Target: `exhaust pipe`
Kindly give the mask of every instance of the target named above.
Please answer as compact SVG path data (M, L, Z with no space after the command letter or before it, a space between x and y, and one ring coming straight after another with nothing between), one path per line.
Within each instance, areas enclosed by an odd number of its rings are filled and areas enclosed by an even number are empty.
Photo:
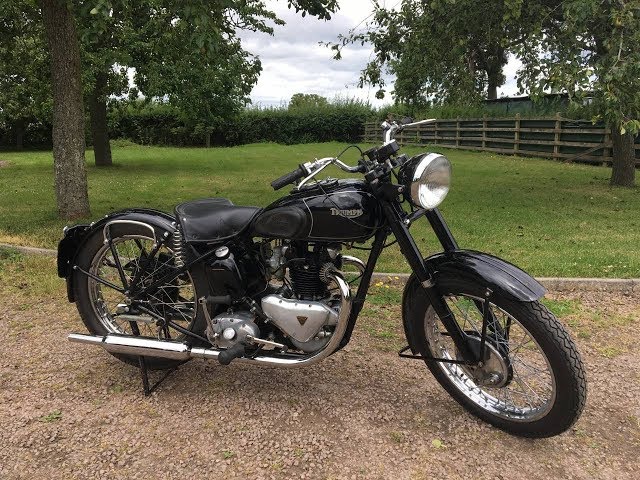
M110 353L154 357L186 361L192 358L217 359L223 350L208 348L192 347L185 343L173 341L165 341L148 338L116 334L108 334L104 336L79 334L70 334L67 339L72 342L100 346ZM299 367L315 364L327 357L336 350L345 334L351 311L352 300L349 286L341 276L336 274L331 274L339 287L341 294L341 306L335 331L325 348L318 352L311 354L265 354L250 358L244 357L236 358L234 362L265 366L290 367Z

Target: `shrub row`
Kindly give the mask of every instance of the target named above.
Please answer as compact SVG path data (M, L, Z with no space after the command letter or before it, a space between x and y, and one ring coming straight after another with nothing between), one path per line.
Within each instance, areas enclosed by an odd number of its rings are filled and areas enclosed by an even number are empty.
M369 106L356 102L346 102L311 108L304 107L291 109L278 108L264 109L248 109L230 119L215 125L193 124L184 119L180 112L167 105L150 104L142 106L133 104L117 106L111 110L109 121L111 138L126 138L140 144L158 144L183 146L192 145L203 145L208 133L212 145L234 145L261 142L273 142L289 144L332 141L356 141L362 135L365 121L373 116L374 112Z
M141 144L184 146L203 146L209 138L211 146L226 146L262 142L271 142L290 144L331 141L354 142L359 140L364 130L364 123L371 119L382 120L392 113L397 119L407 115L417 119L428 118L452 118L479 117L483 115L506 117L518 113L501 110L495 105L459 106L443 106L418 108L402 105L387 106L376 110L360 101L339 101L318 106L304 106L289 108L248 109L229 119L212 125L192 122L177 109L169 105L151 102L119 100L110 104L108 119L110 138L115 139L125 139ZM25 129L23 142L25 147L51 147L51 124L46 121L33 121ZM532 116L550 115L555 111L564 110L563 115L585 118L585 108L575 112L563 105L550 103L536 106L527 112ZM0 124L0 147L15 147L16 134L10 127ZM90 131L87 127L87 145L91 144Z

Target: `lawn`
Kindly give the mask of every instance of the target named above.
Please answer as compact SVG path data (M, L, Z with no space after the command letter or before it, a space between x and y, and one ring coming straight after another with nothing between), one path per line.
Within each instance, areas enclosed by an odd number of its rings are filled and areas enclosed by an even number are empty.
M453 165L453 186L441 209L461 247L489 251L514 263L539 276L640 277L640 189L613 189L607 185L610 172L607 168L473 152L449 151L438 147L433 149L447 154ZM89 190L93 219L113 210L134 206L147 206L171 211L175 204L189 199L210 196L226 196L238 204L265 206L284 193L272 191L270 181L311 158L336 155L346 145L335 143L287 146L264 144L212 149L147 147L122 144L113 146L114 167L104 169L88 164ZM0 242L54 248L66 223L56 218L51 152L0 152L0 238ZM419 221L411 228L425 255L439 249L425 221ZM381 258L378 271L407 271L407 266L394 246ZM356 154L352 151L343 157L349 163L356 163ZM409 148L406 153L417 153L419 149Z

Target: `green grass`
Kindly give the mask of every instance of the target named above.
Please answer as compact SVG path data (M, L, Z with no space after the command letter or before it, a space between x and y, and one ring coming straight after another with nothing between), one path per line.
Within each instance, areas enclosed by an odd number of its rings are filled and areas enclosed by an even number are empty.
M472 152L447 151L438 147L433 150L445 152L454 165L452 190L441 208L461 247L487 251L502 257L540 276L640 277L640 189L612 189L608 184L610 170L606 168ZM238 204L264 206L285 193L271 190L270 181L305 161L338 153L345 145L335 143L287 146L262 144L212 149L147 147L128 145L113 147L114 167L103 169L88 165L90 200L94 219L113 210L134 206L153 207L171 211L174 205L185 200L210 196L226 196ZM0 242L54 248L65 222L57 219L53 186L53 164L50 152L1 153L0 160L8 161L8 166L0 168ZM411 228L425 255L439 249L426 221L419 221ZM379 271L409 271L397 248L391 247L378 264ZM354 163L357 155L350 153L345 156L348 162ZM406 153L417 153L419 149L409 148Z

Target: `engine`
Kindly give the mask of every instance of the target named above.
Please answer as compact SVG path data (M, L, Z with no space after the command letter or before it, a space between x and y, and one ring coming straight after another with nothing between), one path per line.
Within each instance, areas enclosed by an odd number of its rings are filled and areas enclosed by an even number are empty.
M294 347L305 352L313 352L323 347L329 341L338 320L340 297L332 292L333 282L330 274L340 267L339 245L329 246L322 244L315 244L310 246L303 242L292 242L278 245L271 251L267 262L271 270L272 280L282 281L283 285L276 293L262 297L261 306L263 311ZM288 278L285 276L288 269Z
M253 343L267 345L271 342L308 353L320 350L328 343L337 325L341 300L340 295L336 291L332 273L342 268L340 245L310 244L303 242L280 242L276 246L266 242L261 245L259 257L265 267L265 288L262 294L250 295L255 300L254 304L249 303L241 309L231 309L209 319L206 334L211 343L220 348L230 348L239 343L247 345ZM215 270L218 279L223 272L219 260ZM223 282L227 288L231 282L227 280ZM258 343L252 339L262 339Z

